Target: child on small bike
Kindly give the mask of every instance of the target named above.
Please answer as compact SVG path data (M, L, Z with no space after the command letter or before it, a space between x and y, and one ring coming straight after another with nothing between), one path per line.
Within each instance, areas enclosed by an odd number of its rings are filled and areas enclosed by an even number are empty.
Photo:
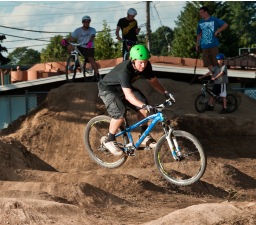
M227 106L227 102L226 98L227 94L227 86L228 80L227 67L228 66L224 65L224 61L225 55L222 53L218 53L216 57L218 64L218 66L214 66L212 71L210 71L204 75L198 78L201 79L210 75L212 76L211 80L214 81L213 89L212 92L216 95L222 97L223 101L223 107L221 111L218 113L225 114L223 113L228 113ZM213 111L214 99L211 95L209 101L207 110L212 111Z

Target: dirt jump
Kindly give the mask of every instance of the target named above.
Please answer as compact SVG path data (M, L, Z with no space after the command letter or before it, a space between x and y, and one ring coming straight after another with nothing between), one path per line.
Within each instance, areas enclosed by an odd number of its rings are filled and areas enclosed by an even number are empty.
M241 93L236 93L239 100L239 109L233 113L227 114L219 114L220 108L202 113L197 113L194 106L195 97L199 94L201 86L167 79L159 79L176 98L176 103L172 108L170 115L178 128L190 132L199 139L207 155L207 166L206 171L201 180L190 186L175 186L163 179L154 164L153 151L138 151L135 157L130 157L121 167L114 169L102 168L90 159L84 144L84 130L87 123L94 116L107 113L101 100L98 96L97 83L70 83L51 90L42 105L25 116L20 117L0 132L0 224L19 225L41 225L45 224L68 225L89 225L93 224L128 225L199 224L205 225L256 224L256 114L256 101ZM164 96L157 93L145 82L139 81L136 83L148 98L151 106L164 100ZM151 133L155 139L160 138L158 131ZM135 115L131 111L130 119L135 121Z

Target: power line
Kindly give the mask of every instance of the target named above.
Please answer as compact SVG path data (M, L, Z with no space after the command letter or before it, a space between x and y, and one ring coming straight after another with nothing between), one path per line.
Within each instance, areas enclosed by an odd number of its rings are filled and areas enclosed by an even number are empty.
M47 33L71 33L69 32L57 32L43 31L30 30L26 29L17 28L4 26L2 25L0 25L0 27L11 29L17 30L28 31L32 32Z

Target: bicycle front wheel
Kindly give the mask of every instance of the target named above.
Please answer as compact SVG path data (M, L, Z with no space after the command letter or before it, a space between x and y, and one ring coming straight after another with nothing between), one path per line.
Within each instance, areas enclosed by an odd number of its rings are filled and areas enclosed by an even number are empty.
M165 135L161 137L156 146L154 157L155 163L162 176L168 181L173 184L180 186L190 185L198 181L203 175L205 171L206 167L206 157L203 148L200 143L196 137L189 133L184 131L177 130L173 132L173 137L171 138L176 138L178 145L180 149L180 155L179 160L175 160L173 156Z
M101 166L108 168L116 168L120 166L126 161L128 156L124 154L120 156L115 156L111 153L104 147L102 143L108 135L110 122L111 118L108 116L103 115L92 118L89 122L88 122L85 128L84 140L86 149L89 154L89 155L95 162ZM124 145L128 143L128 137L124 135L123 135L116 138L117 142L120 146L122 149Z
M94 71L92 67L91 63L86 60L85 59L83 66L83 72L84 80L87 82L92 82L96 79L94 73Z
M202 113L206 111L208 104L209 98L207 94L201 94L198 96L197 97L195 101L195 108L197 112Z
M227 102L227 109L229 113L231 113L235 111L238 107L238 101L235 95L231 94L227 94L227 98L226 96Z
M75 57L76 56L73 55L69 56L69 57L66 64L66 80L69 82L73 82L75 78L77 69L77 63L75 59Z

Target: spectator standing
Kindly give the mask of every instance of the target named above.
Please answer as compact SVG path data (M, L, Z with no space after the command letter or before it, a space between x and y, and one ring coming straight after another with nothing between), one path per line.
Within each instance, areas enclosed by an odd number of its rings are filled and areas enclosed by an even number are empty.
M203 62L205 67L208 67L209 70L212 71L213 67L218 65L216 58L216 57L219 52L219 42L218 37L220 33L228 27L228 24L224 21L212 16L210 16L208 7L202 6L199 11L202 19L198 22L197 29L197 37L196 50L199 51L199 46L202 50L202 56Z
M138 41L137 36L139 34L140 30L140 28L138 28L138 24L136 19L135 21L135 16L137 15L137 11L133 8L129 8L127 12L127 16L118 20L116 31L116 38L120 41L123 39L126 39L131 41L136 42ZM127 46L126 43L123 43L122 56L123 54L123 57L125 52L130 50L131 46ZM120 31L121 29L122 37L122 38L120 36Z

